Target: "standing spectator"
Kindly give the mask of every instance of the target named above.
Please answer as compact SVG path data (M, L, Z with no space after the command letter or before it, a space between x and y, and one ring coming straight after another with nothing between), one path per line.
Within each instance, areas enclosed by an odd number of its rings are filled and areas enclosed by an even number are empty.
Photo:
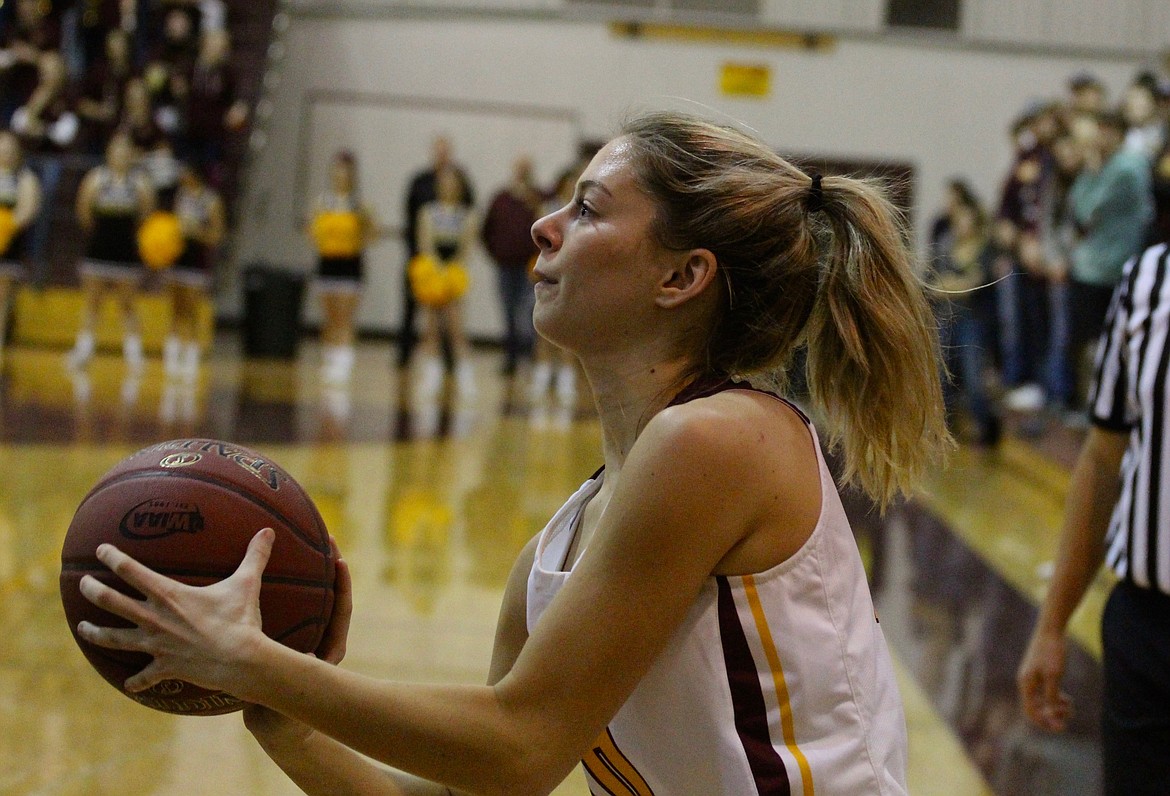
M978 289L989 280L993 255L986 216L972 192L953 187L948 230L940 241L932 272L932 283L936 290L935 311L938 319L940 343L947 371L957 378L967 408L976 424L976 440L978 444L992 446L998 443L1001 435L1001 421L993 406L986 386L990 360L987 343L989 322L994 316L994 309L985 298L986 291ZM960 392L951 380L944 381L944 398L950 417L955 418Z
M22 146L28 154L29 165L36 171L40 180L44 199L44 212L40 213L32 232L31 255L40 265L47 261L52 221L52 210L64 167L61 156L73 149L79 130L79 122L67 92L67 75L63 58L58 51L48 51L41 56L39 66L40 81L27 102L13 113L11 128L20 138Z
M248 105L236 96L234 73L230 63L230 38L225 30L206 32L201 37L200 51L192 69L185 113L186 123L186 144L183 149L187 156L203 169L213 184L222 186L224 181L223 164L228 135L241 130L248 120Z
M1068 199L1073 219L1082 235L1072 252L1069 288L1069 351L1066 359L1071 372L1070 383L1080 385L1081 362L1086 348L1100 333L1112 293L1120 278L1124 264L1139 251L1145 240L1153 214L1150 166L1146 157L1123 147L1126 128L1124 120L1118 113L1098 114L1096 144L1087 149L1085 167L1072 186ZM1074 392L1074 402L1080 406L1085 392L1079 387Z
M133 63L133 43L128 35L135 29L136 6L149 4L149 0L76 0L76 45L81 69L71 72L88 77L89 71L104 57L109 58L110 33L122 32L129 62Z
M1047 277L1040 239L1045 204L1053 173L1050 143L1056 126L1052 108L1032 108L1013 127L1016 157L1003 189L996 225L997 244L1011 256L1002 260L997 277L1011 272L1012 277L999 283L1003 382L1012 390L1006 398L1010 407L1029 411L1039 409L1044 399L1042 387L1043 357L1047 340Z
M356 158L350 151L340 151L331 159L329 175L330 187L316 199L310 228L318 253L318 287L322 302L324 318L321 331L323 359L321 369L322 379L328 384L343 384L349 380L354 363L355 316L360 297L364 268L363 253L374 233L376 226L371 211L363 202L360 194Z
M1167 142L1166 120L1160 117L1158 105L1158 80L1152 72L1140 72L1126 90L1122 103L1121 111L1127 127L1124 143L1125 147L1144 156L1152 163Z
M1105 796L1154 796L1165 793L1170 777L1170 576L1170 496L1160 475L1166 468L1164 441L1167 421L1167 341L1170 334L1170 283L1164 277L1169 266L1167 246L1161 243L1130 262L1114 296L1099 347L1096 374L1089 401L1092 426L1073 471L1054 574L1017 678L1022 705L1029 719L1044 731L1063 731L1073 706L1060 689L1067 655L1066 627L1103 561L1118 577L1102 616L1103 695L1102 740Z
M1071 186L1083 167L1083 151L1072 135L1066 131L1055 140L1052 148L1055 168L1051 187L1048 192L1042 231L1043 254L1048 273L1049 323L1048 347L1044 365L1045 389L1050 408L1068 410L1074 390L1067 360L1069 345L1069 273L1072 250L1076 242L1077 234L1068 199Z
M149 183L134 170L132 141L124 134L115 134L108 145L105 163L93 169L83 178L77 197L76 209L79 226L89 237L79 270L85 304L76 343L68 358L69 367L80 368L87 364L95 352L96 344L95 329L101 302L107 293L112 293L120 305L123 321L123 353L127 366L133 371L140 370L144 362L139 320L134 302L145 273L138 254L136 234L139 223L153 209L154 199Z
M532 323L534 292L529 276L530 267L538 251L531 234L531 229L536 220L540 197L532 179L532 162L527 156L522 156L515 161L512 181L495 195L487 211L481 231L481 239L497 267L498 283L505 325L505 376L514 376L520 357L531 357L535 332Z
M403 230L403 240L406 246L407 264L419 253L417 228L419 213L423 206L437 199L437 173L447 170L454 170L462 185L463 206L469 207L474 206L475 200L473 187L465 172L453 162L451 141L443 135L434 139L432 146L432 161L429 167L415 175L410 182L405 207ZM414 328L417 303L411 288L408 268L404 267L403 280L403 311L398 341L398 368L405 368L409 362L416 340ZM450 367L452 358L449 342L443 341L444 358Z
M0 234L0 352L2 352L7 334L8 300L12 283L24 276L25 232L38 214L41 202L39 182L33 172L22 163L22 154L17 137L9 131L0 131L0 206L7 215Z
M165 11L162 40L156 47L144 70L144 78L157 123L169 136L178 137L184 132L190 76L199 51L198 28L193 16L185 8L172 6Z
M104 58L94 62L86 72L80 84L76 108L81 124L78 147L87 154L99 156L121 117L123 100L127 83L135 76L128 33L119 29L108 31L105 41Z

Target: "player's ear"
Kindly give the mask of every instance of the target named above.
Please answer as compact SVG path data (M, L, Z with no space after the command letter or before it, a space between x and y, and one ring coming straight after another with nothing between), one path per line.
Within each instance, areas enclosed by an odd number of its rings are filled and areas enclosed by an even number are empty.
M703 294L710 289L718 270L718 262L714 254L706 249L694 249L678 255L664 275L660 285L656 303L662 308L671 308L679 306Z

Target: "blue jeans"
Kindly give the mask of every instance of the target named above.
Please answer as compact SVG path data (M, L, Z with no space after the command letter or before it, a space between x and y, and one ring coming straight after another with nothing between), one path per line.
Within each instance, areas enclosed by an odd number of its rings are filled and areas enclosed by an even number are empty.
M513 373L520 357L531 357L535 334L532 317L535 298L533 284L529 281L527 267L511 267L503 266L498 268L498 285L503 311L505 330L505 372Z
M989 363L986 344L987 334L985 323L969 305L960 302L950 301L938 305L936 312L938 319L940 343L945 364L952 375L958 377L958 386L951 380L944 381L944 399L949 410L953 410L961 397L965 400L967 407L982 431L987 430L994 421L992 406L985 384L985 373Z
M1064 407L1071 404L1074 389L1072 373L1068 357L1070 341L1069 302L1069 286L1067 282L1051 282L1048 288L1049 312L1049 342L1044 371L1044 385L1048 402Z
M42 284L48 273L49 242L53 213L56 203L55 196L64 171L64 164L59 156L47 154L29 156L28 163L40 180L42 197L40 210L31 228L30 250L28 254L33 262L33 275L35 283Z

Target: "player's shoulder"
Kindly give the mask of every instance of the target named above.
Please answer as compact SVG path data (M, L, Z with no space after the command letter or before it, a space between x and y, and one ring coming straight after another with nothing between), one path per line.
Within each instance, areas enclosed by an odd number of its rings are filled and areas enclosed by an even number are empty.
M746 389L732 389L667 407L652 418L643 432L648 447L653 446L662 454L675 458L690 458L725 463L737 472L743 464L749 465L760 456L772 457L809 438L809 427L806 419L795 408L773 395L761 391Z

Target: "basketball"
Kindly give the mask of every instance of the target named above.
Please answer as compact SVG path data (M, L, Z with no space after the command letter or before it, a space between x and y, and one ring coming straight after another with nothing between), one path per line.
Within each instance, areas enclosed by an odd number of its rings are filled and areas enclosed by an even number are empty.
M159 573L193 586L205 586L230 576L240 563L253 536L263 527L272 527L277 534L261 587L260 602L264 634L300 652L314 652L325 633L333 608L336 558L327 529L311 499L292 477L268 458L238 445L207 439L183 439L152 445L130 456L108 471L82 500L67 531L62 552L60 591L66 618L83 655L109 683L139 703L164 712L188 715L217 715L242 709L245 704L230 694L203 689L181 681L167 680L141 693L126 693L122 683L151 662L148 654L105 649L78 638L76 628L81 620L112 627L130 627L128 622L93 605L79 592L79 582L86 573L126 594L142 598L95 558L97 546L109 542Z

